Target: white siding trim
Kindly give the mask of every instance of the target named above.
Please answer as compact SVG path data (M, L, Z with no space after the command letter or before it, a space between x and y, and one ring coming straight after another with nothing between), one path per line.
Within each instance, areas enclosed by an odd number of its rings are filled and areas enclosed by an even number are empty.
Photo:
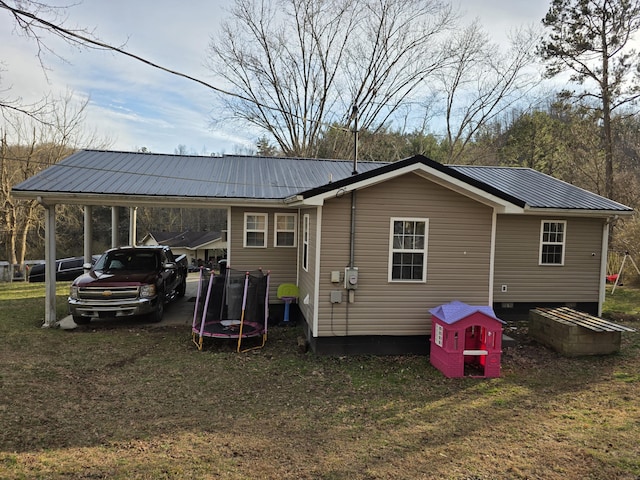
M232 260L231 258L232 254L232 250L231 246L232 244L231 240L232 236L231 206L226 207L227 215L226 221L227 229L227 237L226 241L227 247L227 266L232 265Z
M309 261L309 238L310 218L310 214L304 213L302 217L302 229L301 242L302 249L301 266L304 271L308 273ZM304 248L306 244L306 249Z
M492 215L491 237L490 254L489 277L489 290L488 302L489 306L493 306L494 288L495 264L496 243L497 221L497 212L494 208Z
M321 267L320 263L321 257L320 253L321 251L321 238L322 216L322 207L317 207L316 222L316 241L314 281L314 293L313 316L313 320L312 337L318 337L319 329L319 306L320 284L320 273Z
M602 316L602 310L605 299L606 291L606 281L607 269L609 228L610 224L608 221L603 223L601 251L600 278L598 308L598 316Z
M508 201L491 194L447 174L421 164L414 164L383 174L378 175L344 187L331 190L303 200L304 205L322 205L326 199L335 198L337 191L348 193L352 190L362 189L409 173L414 173L437 184L487 205L500 209L501 213L523 213L524 209Z

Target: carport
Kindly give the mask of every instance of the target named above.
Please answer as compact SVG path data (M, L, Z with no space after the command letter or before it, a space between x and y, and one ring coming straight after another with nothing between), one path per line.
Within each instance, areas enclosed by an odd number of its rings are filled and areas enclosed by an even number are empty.
M207 157L179 157L168 155L140 154L120 152L81 151L50 167L13 188L12 193L15 197L34 199L45 209L45 320L42 328L56 327L56 287L55 272L56 250L56 205L82 205L84 212L84 238L83 255L88 263L92 256L93 209L97 206L111 207L111 246L119 246L120 207L127 207L129 215L129 243L134 245L137 237L136 225L138 207L175 208L215 208L227 210L227 230L229 230L229 199L216 198L217 189L203 188L214 182L204 179L211 178L203 171L202 159Z
M227 256L228 263L233 266L232 229L232 209L239 208L239 215L248 209L265 210L297 211L302 192L352 176L353 164L349 161L306 160L272 157L268 158L236 155L212 157L95 150L82 150L13 187L12 194L17 198L36 199L45 210L45 232L46 298L44 327L56 326L55 272L53 266L56 259L56 205L81 205L84 209L84 256L88 261L92 255L91 246L94 207L112 207L112 245L117 246L119 235L118 206L129 210L129 242L133 244L136 238L136 210L141 207L172 208L213 208L226 210ZM282 282L295 280L297 266L295 255L287 271L281 271ZM372 171L386 164L375 162L361 163L362 171ZM243 249L241 235L237 235L237 252ZM236 228L243 228L238 221Z

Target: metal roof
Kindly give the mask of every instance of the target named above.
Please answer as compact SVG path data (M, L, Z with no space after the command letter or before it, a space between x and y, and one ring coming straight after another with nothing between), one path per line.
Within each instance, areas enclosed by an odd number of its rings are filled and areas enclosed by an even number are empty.
M30 195L63 194L120 195L152 197L156 196L204 199L281 200L300 195L306 198L361 182L375 181L383 175L391 175L403 168L431 169L523 208L595 211L632 212L631 208L531 169L511 167L467 166L447 166L419 155L396 162L358 162L358 175L353 175L352 161L271 157L239 156L209 157L91 150L85 150L76 153L14 187L13 191Z
M528 207L546 209L612 210L617 211L632 211L629 207L529 168L511 167L462 166L450 166L450 168L466 176L523 201Z
M76 153L14 187L14 191L29 191L53 193L87 193L111 195L131 195L212 198L283 199L302 191L352 175L352 161L238 156L208 157L105 151L85 150ZM369 162L359 162L359 171L365 171L378 167L381 163Z

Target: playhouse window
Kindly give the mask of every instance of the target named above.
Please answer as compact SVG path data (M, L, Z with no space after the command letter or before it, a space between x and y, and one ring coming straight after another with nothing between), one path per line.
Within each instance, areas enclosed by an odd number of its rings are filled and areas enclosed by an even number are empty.
M303 235L302 244L302 268L306 271L308 271L309 246L309 227L310 217L308 213L303 216L303 224L302 237Z
M266 247L267 227L268 222L267 218L267 214L255 213L245 213L244 220L244 226L245 230L244 235L244 247Z
M540 265L564 265L564 260L566 229L566 221L553 221L543 220L541 223L540 260Z
M390 235L389 276L389 281L426 282L426 263L428 219L404 218L391 218Z
M274 246L277 247L294 247L296 244L296 214L275 214L275 223Z

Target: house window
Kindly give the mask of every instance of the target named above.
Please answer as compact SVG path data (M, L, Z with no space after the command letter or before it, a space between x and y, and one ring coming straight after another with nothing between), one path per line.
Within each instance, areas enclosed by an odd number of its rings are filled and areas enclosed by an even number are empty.
M244 247L266 247L267 229L268 220L267 219L267 214L257 213L245 213L244 220Z
M295 247L296 243L296 214L275 214L275 222L274 245L276 247Z
M404 218L392 218L390 229L389 281L426 282L426 276L427 239L428 219Z
M541 223L540 260L540 265L563 265L564 261L566 230L566 221L553 221L543 220Z
M302 234L303 238L302 243L302 268L306 271L308 271L309 246L309 225L310 217L308 213L303 216L303 223Z

